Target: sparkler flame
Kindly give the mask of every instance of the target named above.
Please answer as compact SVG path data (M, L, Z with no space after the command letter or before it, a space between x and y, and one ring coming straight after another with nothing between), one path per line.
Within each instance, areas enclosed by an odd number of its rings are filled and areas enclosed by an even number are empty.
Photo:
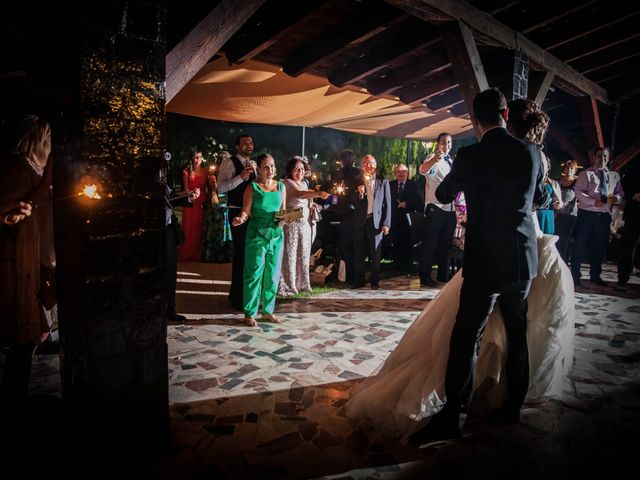
M344 182L342 182L338 184L334 184L332 191L333 194L338 195L343 195L345 194L348 187L344 185Z
M101 195L97 192L97 186L94 184L90 185L85 185L81 192L78 193L78 195L83 195L89 198L94 199L102 199Z

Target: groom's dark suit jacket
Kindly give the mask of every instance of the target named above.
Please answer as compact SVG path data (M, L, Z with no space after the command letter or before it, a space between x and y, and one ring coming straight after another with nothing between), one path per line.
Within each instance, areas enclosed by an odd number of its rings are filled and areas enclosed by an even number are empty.
M537 268L537 244L532 209L534 203L541 204L546 195L539 151L535 145L523 142L510 135L504 128L494 128L485 133L480 143L461 148L450 173L437 188L436 197L443 203L452 202L459 191L464 191L467 207L467 220L463 270L462 274L465 279L479 280L494 285L535 278Z

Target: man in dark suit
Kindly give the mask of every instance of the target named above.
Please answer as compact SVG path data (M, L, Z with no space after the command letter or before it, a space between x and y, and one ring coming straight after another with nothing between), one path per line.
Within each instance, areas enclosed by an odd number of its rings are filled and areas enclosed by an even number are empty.
M391 200L388 180L376 175L376 161L374 157L368 154L361 159L362 182L352 194L353 203L355 207L354 220L354 281L351 288L358 288L365 285L365 259L368 252L371 265L371 289L379 289L379 276L382 238L389 233L391 222Z
M535 146L525 144L509 134L505 128L508 115L506 99L498 89L493 88L479 93L474 100L473 108L477 127L482 136L480 143L460 149L451 171L435 191L437 199L444 203L453 201L459 191L464 191L468 210L462 284L458 311L450 342L450 350L445 382L446 403L443 409L432 421L429 428L415 434L413 441L459 437L461 433L459 424L461 405L467 403L474 379L474 366L480 339L488 317L497 301L502 311L508 344L505 370L507 377L507 399L499 413L500 419L510 423L518 423L521 406L528 390L529 370L526 331L527 298L531 282L537 271L537 247L534 220L532 214L533 204L541 202L545 195L539 154Z
M419 209L421 204L421 199L418 193L417 185L415 181L408 179L408 169L406 165L399 163L395 170L396 180L389 182L391 198L391 233L393 248L393 257L396 270L402 273L410 273L411 267L411 256L412 250L410 225L407 216L408 213L413 212Z

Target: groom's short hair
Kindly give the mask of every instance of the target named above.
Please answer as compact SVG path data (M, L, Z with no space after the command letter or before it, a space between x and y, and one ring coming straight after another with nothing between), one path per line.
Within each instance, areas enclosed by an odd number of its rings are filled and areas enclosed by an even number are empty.
M500 124L502 116L502 112L507 109L507 102L505 97L501 91L496 87L492 87L477 94L474 99L473 106L474 115L478 123L485 125L496 125Z

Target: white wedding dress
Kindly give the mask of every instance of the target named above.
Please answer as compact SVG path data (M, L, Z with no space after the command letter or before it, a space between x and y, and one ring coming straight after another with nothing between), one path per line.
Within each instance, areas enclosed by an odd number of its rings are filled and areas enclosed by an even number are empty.
M356 386L346 406L346 415L360 424L373 438L405 441L418 427L422 427L444 405L444 381L449 349L449 342L458 308L462 279L459 271L418 316L376 375ZM538 276L533 280L528 300L528 326L527 333L530 367L530 385L527 397L529 401L543 397L560 395L573 361L575 309L573 281L569 270L555 247L556 237L538 232ZM505 390L503 368L506 352L506 335L499 308L496 304L483 334L475 375L473 405L481 409L496 408L504 400Z

